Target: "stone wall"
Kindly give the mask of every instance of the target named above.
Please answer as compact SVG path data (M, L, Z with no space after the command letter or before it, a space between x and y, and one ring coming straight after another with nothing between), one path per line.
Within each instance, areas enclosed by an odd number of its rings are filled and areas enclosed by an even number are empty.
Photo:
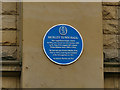
M104 58L105 62L119 62L119 36L120 38L119 34L120 36L119 27L119 21L118 23L119 16L118 18L119 14L118 16L119 10L119 3L117 2L103 2L103 38Z
M17 45L18 47L17 40L17 30L18 32L17 25L17 19L18 15L17 8L17 3L13 2L3 2L2 5L2 14L1 12L2 18L2 30L1 28L0 33L2 33L2 41L0 41L0 46L2 46L2 60L16 60L17 58Z
M120 18L118 18L119 14L118 16L119 10L118 11L119 7L119 3L115 2L109 3L111 2L103 2L103 32L104 38L103 36L104 45L103 43L104 49L104 58L106 59L103 59L107 62L111 61L112 62L119 62L119 47L120 49L119 40L120 40L119 37L120 33L118 25L119 25L118 19ZM18 7L17 9L17 3L12 3L8 2L10 3L2 3L2 21L3 19L2 24L3 24L2 26L2 30L1 28L0 33L2 33L2 41L0 41L0 46L2 46L2 59L5 60L16 60L17 58L17 49L18 45L17 32L18 31L17 18L19 16L18 12L19 10L17 11Z

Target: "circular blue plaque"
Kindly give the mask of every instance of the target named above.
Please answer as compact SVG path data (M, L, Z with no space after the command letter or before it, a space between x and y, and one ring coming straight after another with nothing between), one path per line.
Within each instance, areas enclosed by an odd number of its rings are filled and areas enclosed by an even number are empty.
M45 53L49 59L53 62L57 64L63 65L67 65L72 63L76 61L81 55L83 50L83 41L82 37L78 31L73 27L69 25L65 24L60 24L56 25L49 29L46 33L43 39L43 48Z

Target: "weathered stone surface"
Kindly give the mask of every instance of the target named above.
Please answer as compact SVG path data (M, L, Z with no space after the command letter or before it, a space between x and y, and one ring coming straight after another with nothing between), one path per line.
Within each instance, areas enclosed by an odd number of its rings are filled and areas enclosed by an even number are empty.
M117 39L118 45L118 49L120 49L120 35L117 35L118 41ZM119 52L119 54L120 54L120 53Z
M119 55L120 57L119 52L119 46L120 48L119 41L120 41L119 38L120 31L119 30L119 24L120 23L118 20L119 16L120 18L119 14L120 10L119 12L119 2L118 0L115 2L108 2L108 0L103 0L103 4L102 2L103 8L103 33L104 35L103 39L103 43L104 59L105 63L106 61L109 62L118 62L119 60Z
M120 61L120 49L118 49L118 53L119 63Z
M118 6L103 6L103 19L107 20L116 19L117 21L118 17Z
M120 23L120 5L118 8L118 13L119 25Z
M14 31L8 31L4 30L6 31L2 30L4 31L0 31L0 35L2 35L2 39L0 36L1 40L0 38L0 45L16 45L16 41L17 43L16 38L17 38L16 33L18 32Z
M2 48L3 49L0 48L0 51L2 51L2 56L0 54L0 58L1 56L3 61L4 60L16 60L17 58L17 46L15 46L17 41L17 30L16 32L17 28L16 30L17 24L17 3L15 2L3 2L2 4L2 8L0 14L2 14L2 21L1 19L2 23L2 28L0 28L0 29L4 31L0 31L0 35L2 32L2 38L0 37L1 38L0 43L0 45L3 45L1 46Z
M15 60L17 57L17 47L15 46L2 46L2 59L5 60ZM0 45L0 47L1 47L1 46Z
M117 40L117 35L104 35L103 40L104 49L117 49L118 45Z
M103 20L103 33L106 34L117 34L118 32L118 20Z
M2 28L4 29L8 28L6 29L10 28L8 29L12 28L10 29L15 29L16 27L16 15L2 15Z
M17 13L17 11L16 2L3 2L2 5L2 14L5 15L13 15Z
M105 59L117 59L118 57L118 49L105 49L103 50L104 52Z
M107 6L114 6L119 5L119 2L103 2L102 5Z
M2 2L0 2L0 15L2 12Z

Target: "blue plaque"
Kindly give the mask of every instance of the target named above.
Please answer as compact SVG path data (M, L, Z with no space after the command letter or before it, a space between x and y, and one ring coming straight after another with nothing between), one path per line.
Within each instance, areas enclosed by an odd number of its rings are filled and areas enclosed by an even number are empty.
M56 25L49 29L45 35L43 41L43 48L45 53L49 59L53 62L57 64L63 65L67 65L72 63L76 61L81 55L83 50L83 41L82 37L78 31L73 27L69 25L65 24L60 24Z

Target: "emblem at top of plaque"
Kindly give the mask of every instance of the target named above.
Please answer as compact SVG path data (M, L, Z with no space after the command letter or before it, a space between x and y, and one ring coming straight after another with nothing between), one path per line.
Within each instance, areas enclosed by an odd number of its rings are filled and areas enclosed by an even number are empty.
M61 35L66 35L67 33L67 28L65 26L61 26L59 29L60 36Z

